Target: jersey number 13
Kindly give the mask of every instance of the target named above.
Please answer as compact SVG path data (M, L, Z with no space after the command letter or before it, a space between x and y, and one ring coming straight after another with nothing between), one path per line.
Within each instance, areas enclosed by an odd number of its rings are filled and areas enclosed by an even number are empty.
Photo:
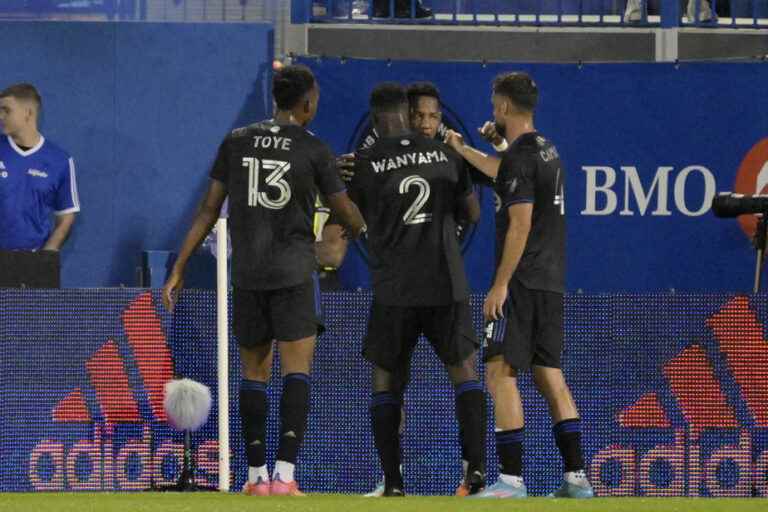
M242 166L248 168L248 207L262 207L275 210L284 208L290 200L292 195L289 183L283 178L291 167L289 162L269 159L261 159L250 157L244 157ZM260 178L259 173L262 171L270 173L265 177L265 187L276 189L271 195L264 191L260 191Z

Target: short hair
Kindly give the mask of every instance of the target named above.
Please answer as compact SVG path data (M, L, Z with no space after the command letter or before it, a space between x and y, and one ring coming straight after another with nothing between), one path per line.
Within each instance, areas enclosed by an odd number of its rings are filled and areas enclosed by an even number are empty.
M278 108L282 110L290 110L296 107L307 93L315 86L316 82L314 75L309 68L303 65L290 65L282 68L275 72L273 79L273 85L272 90L274 98Z
M536 84L530 76L524 72L512 72L500 74L494 79L493 86L493 94L502 95L506 97L521 110L532 113L536 108L538 100L538 89Z
M384 82L377 85L372 91L370 97L370 107L373 112L395 112L403 108L408 108L408 97L406 91L402 85L396 82Z
M440 103L440 94L438 88L432 82L421 81L423 82L415 82L408 86L407 91L408 99L411 107L415 107L417 99L422 96L426 96L434 98Z
M38 91L32 84L26 83L18 83L10 86L1 91L0 92L0 98L12 97L20 100L33 101L37 106L39 110L42 106L42 99Z

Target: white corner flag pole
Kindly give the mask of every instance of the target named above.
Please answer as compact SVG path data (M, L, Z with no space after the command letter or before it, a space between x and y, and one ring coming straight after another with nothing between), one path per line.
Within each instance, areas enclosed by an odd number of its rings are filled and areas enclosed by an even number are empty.
M228 368L229 362L228 347L229 343L228 336L228 251L227 218L219 218L216 224L217 301L217 335L218 347L217 351L218 371L218 405L219 491L227 493L230 489L229 410L229 383Z

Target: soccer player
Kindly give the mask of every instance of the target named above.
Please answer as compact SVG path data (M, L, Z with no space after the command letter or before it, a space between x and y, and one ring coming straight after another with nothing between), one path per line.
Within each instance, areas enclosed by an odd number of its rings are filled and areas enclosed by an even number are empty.
M565 282L565 239L566 235L564 193L565 174L555 146L534 128L534 112L538 98L538 89L531 77L524 73L506 73L498 76L493 83L492 105L495 124L501 128L510 146L500 159L488 156L464 144L460 134L450 131L446 141L473 165L496 180L498 206L496 218L497 262L494 281L482 307L488 326L490 342L485 355L487 384L494 400L496 423L496 445L501 468L499 481L479 493L476 497L500 498L525 497L527 493L522 476L523 411L517 383L519 373L531 367L537 389L548 402L555 440L564 461L564 482L553 496L587 498L594 494L585 474L581 446L581 431L578 411L560 368L563 339L563 297Z
M210 175L211 179L205 200L186 238L163 292L165 307L172 308L183 283L183 272L187 260L217 220L224 198L228 196L233 252L233 328L240 347L243 379L240 386L239 404L249 469L244 492L250 495L301 495L293 472L306 426L309 402L309 375L317 335L324 329L319 316L318 294L313 275L315 260L312 218L316 193L322 193L350 236L358 236L365 226L356 206L349 200L329 148L306 129L317 111L319 92L314 76L307 67L296 65L278 69L273 78L273 94L277 108L273 119L236 129L222 142ZM271 485L265 459L265 441L268 406L266 388L272 369L273 339L278 343L283 381L280 414L281 421L279 447Z
M5 136L0 138L0 250L36 250L59 251L69 234L80 206L76 182L74 159L69 154L42 136L38 129L38 121L42 105L41 96L32 84L19 83L0 91L0 127Z
M420 334L425 334L443 363L456 390L457 416L466 441L466 456L469 462L468 485L474 492L484 485L482 433L485 429L483 418L485 405L484 391L477 380L474 359L477 346L468 299L468 288L456 232L456 215L461 212L474 222L480 217L479 204L460 158L442 143L410 132L406 91L396 83L383 83L373 90L370 102L372 118L380 139L369 148L358 153L349 192L361 209L369 227L368 244L374 296L362 355L374 365L371 413L375 442L385 478L384 496L403 496L403 483L400 466L401 379L394 375L407 364Z
M448 129L442 121L442 111L439 91L434 83L422 81L410 84L407 89L409 105L409 120L411 129L427 138L442 141ZM339 266L343 260L349 242L341 236L341 231L332 218L326 225L323 232L322 257L319 252L319 259L330 263L335 266ZM466 477L469 464L467 460L463 432L460 428L459 434L462 456L462 480L456 490L456 496L467 496L471 490L466 484ZM403 362L402 367L393 372L393 378L398 387L401 403L410 377L410 358ZM339 157L339 166L345 179L350 179L354 174L354 153ZM371 492L367 493L365 497L378 497L384 493L384 480L382 479ZM363 145L361 149L370 148L378 138L378 132L374 129ZM479 173L468 165L467 170L473 178L479 177ZM405 414L403 409L401 416L400 434L404 431ZM482 431L480 445L485 446L485 431ZM466 219L461 219L457 226L461 230ZM482 451L483 459L481 466L485 467L485 451ZM477 487L471 491L477 492ZM489 136L494 137L495 133Z

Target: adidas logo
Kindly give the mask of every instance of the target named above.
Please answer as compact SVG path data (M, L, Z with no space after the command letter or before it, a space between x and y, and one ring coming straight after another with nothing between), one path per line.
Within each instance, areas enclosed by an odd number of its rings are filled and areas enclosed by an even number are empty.
M693 343L663 364L662 373L668 385L668 393L662 390L645 394L618 413L616 420L621 428L632 429L633 438L641 438L637 444L614 444L599 451L592 459L590 477L597 494L603 496L704 496L748 497L756 494L768 497L768 449L754 446L752 440L759 440L764 446L768 425L768 347L761 324L747 297L734 297L705 322L714 334L716 353L708 353L704 344ZM736 393L726 393L723 384L725 379ZM661 438L666 440L644 449Z
M119 343L109 338L84 364L89 384L67 393L51 410L53 425L59 425L58 434L64 439L70 438L69 430L82 431L82 424L92 424L91 437L70 442L48 439L40 441L29 454L29 477L32 488L37 491L88 490L145 490L152 484L173 485L178 475L167 478L163 471L164 462L170 455L181 461L183 446L179 443L174 443L167 429L157 424L167 422L163 404L165 383L173 378L173 361L151 293L140 294L123 312L121 318L131 358L122 357ZM208 472L217 467L218 443L210 440L200 443L196 456L203 466L209 461ZM135 379L137 373L140 386L131 386ZM83 457L91 464L82 464ZM158 437L164 432L166 439Z

